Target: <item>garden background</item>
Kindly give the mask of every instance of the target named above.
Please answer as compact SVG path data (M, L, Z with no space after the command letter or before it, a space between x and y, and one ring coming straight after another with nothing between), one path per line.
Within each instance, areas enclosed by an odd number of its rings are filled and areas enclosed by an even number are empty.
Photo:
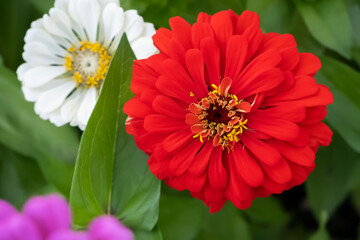
M324 240L331 239L360 239L360 0L203 0L121 0L121 6L125 9L135 9L144 17L145 21L154 23L156 28L168 27L168 18L175 16L181 16L191 23L195 22L198 13L202 11L211 14L223 10L231 9L238 14L247 9L257 12L261 19L261 27L264 32L290 33L294 35L300 52L310 52L320 57L322 64L322 68L315 78L319 83L329 86L334 96L334 103L329 106L326 121L334 132L333 141L329 147L321 147L316 157L316 168L305 183L281 194L255 200L249 209L243 211L236 209L230 202L218 213L210 215L206 206L199 200L192 198L188 192L178 192L164 185L161 186L158 228L165 240L195 240L300 239ZM15 73L18 66L23 62L22 57L25 33L31 22L39 18L53 6L53 0L1 0L0 6L0 198L7 200L20 208L29 196L58 191L69 197L73 171L81 137L81 130L67 126L58 128L49 122L41 120L33 111L33 104L25 101ZM135 191L137 181L148 182L140 194L147 195L150 190L159 191L159 182L152 176L147 176L152 179L138 179L123 192ZM141 171L146 168L145 164L135 167L132 171ZM132 199L123 200L119 191L119 205ZM143 160L144 156L139 157L134 153L131 158ZM131 153L131 145L126 154Z

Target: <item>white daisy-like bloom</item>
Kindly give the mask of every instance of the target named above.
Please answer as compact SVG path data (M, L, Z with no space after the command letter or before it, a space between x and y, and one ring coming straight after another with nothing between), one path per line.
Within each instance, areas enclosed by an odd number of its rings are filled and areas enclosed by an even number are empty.
M132 49L137 59L147 58L157 52L152 40L155 30L153 24L144 22L143 18L134 10L124 11L119 5L119 0L56 0L53 8L40 19L33 22L25 37L25 43L23 56L25 63L20 66L17 71L18 77L22 84L22 89L27 101L35 102L35 112L43 119L48 119L58 127L67 123L73 126L78 126L83 130L86 126L97 100L112 57L123 34L126 33Z

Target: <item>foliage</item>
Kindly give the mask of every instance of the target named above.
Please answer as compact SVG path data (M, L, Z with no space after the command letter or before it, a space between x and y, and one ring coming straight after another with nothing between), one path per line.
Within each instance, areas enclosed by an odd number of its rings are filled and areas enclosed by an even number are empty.
M335 101L328 109L327 122L335 133L330 147L320 149L316 157L316 168L303 185L269 198L257 199L249 209L241 212L229 203L219 213L210 215L204 205L186 192L178 192L165 186L160 192L160 182L152 175L147 167L145 154L138 150L132 138L126 135L124 125L126 117L122 110L123 104L132 96L129 87L133 55L125 38L121 42L111 66L100 97L87 128L82 136L79 130L67 126L60 128L40 119L33 111L33 105L24 100L15 71L22 61L23 38L31 22L48 11L54 2L47 0L13 0L0 2L0 61L0 197L9 200L19 208L30 195L58 190L69 197L73 208L76 227L82 229L95 215L111 213L134 230L137 239L149 240L154 239L210 240L225 239L306 239L318 240L337 239L359 239L358 232L360 213L360 46L360 0L212 0L203 1L189 0L120 0L125 9L137 9L146 21L153 22L157 28L168 27L168 18L179 15L190 22L195 22L198 13L202 11L212 14L220 10L231 9L240 14L245 8L256 12L260 15L262 31L267 32L291 33L295 35L300 52L312 52L320 57L323 67L315 77L318 82L331 88ZM75 171L70 195L70 190L74 167ZM121 67L115 69L114 64Z

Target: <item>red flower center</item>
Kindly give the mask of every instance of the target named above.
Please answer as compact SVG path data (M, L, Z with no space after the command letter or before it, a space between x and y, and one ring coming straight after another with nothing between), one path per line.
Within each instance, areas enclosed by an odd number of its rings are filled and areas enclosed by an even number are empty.
M191 130L194 134L193 138L198 138L202 143L204 138L213 138L213 146L222 146L223 149L227 148L233 150L234 144L240 140L239 137L247 128L246 124L247 120L244 113L248 113L251 109L251 105L243 99L239 100L236 95L228 93L232 82L231 78L224 78L221 82L221 86L211 85L215 89L209 93L208 97L203 98L197 103L193 103L189 105L189 109L190 113L186 115L186 122L191 126Z

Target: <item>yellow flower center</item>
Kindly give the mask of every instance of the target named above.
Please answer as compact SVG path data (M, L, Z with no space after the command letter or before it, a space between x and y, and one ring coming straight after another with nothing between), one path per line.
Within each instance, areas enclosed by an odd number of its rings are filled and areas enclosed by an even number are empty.
M191 131L194 133L193 138L199 138L202 143L205 139L210 140L211 137L215 147L220 145L224 149L232 150L235 143L240 141L239 137L247 127L246 125L248 120L245 117L245 113L248 113L251 109L251 105L243 99L239 100L236 95L228 93L232 82L230 78L225 78L220 86L212 85L214 90L209 93L208 97L203 98L197 103L193 103L189 105L189 109L190 113L186 115L186 122L191 125ZM190 92L191 97L195 95Z
M102 45L98 42L93 43L88 41L83 41L85 42L80 42L80 46L77 50L72 44L68 50L67 48L68 53L65 59L64 65L68 71L72 72L72 78L76 81L78 88L79 86L92 87L99 87L104 80L107 72L109 68L110 61L112 56L108 51L106 47Z

